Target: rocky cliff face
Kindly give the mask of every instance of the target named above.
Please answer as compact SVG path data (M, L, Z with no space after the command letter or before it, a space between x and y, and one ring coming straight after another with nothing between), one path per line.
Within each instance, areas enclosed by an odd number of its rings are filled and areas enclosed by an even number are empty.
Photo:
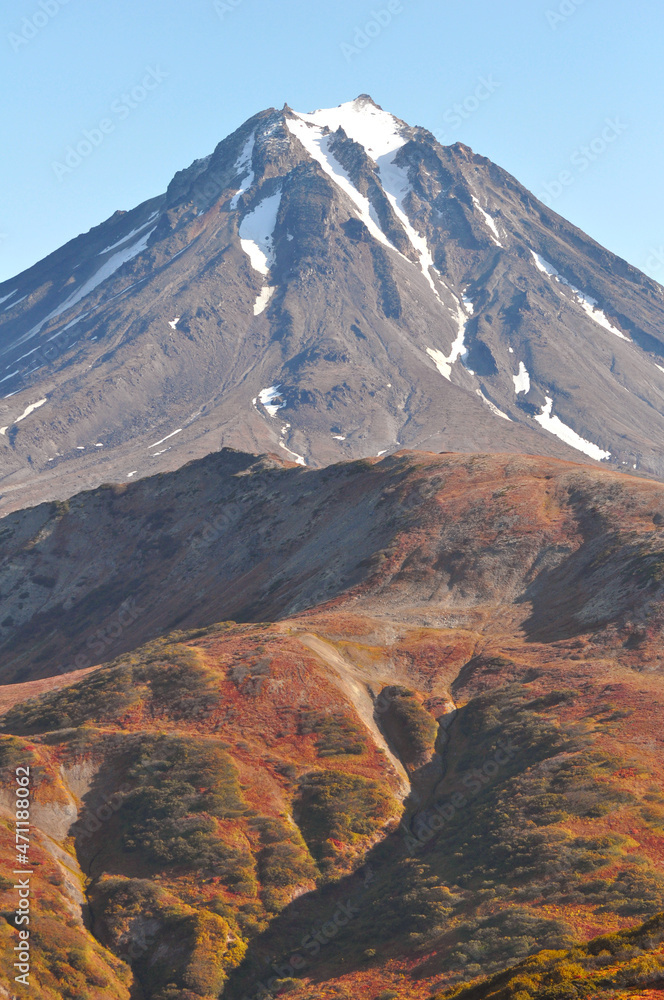
M83 488L171 469L225 446L278 454L314 467L414 446L436 451L510 451L597 462L656 476L664 474L664 302L662 288L543 206L507 173L462 145L443 147L424 129L410 127L364 98L311 116L286 109L261 112L220 144L212 155L175 176L166 194L112 218L0 287L0 387L7 393L0 403L0 501L7 510L41 499L63 499Z

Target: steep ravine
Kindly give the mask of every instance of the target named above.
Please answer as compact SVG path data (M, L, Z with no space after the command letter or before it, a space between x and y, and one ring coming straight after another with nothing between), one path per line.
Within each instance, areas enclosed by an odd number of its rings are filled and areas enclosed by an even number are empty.
M432 801L446 776L449 745L454 740L454 722L458 708L448 692L446 700L437 699L433 712L423 706L427 696L413 689L408 677L395 675L394 665L384 661L371 668L353 662L328 640L310 634L300 636L300 641L314 652L332 669L331 677L338 685L343 695L350 700L378 746L384 749L401 779L401 792L404 805L402 828L412 829L416 824L419 815Z
M377 681L381 671L376 671L372 677L345 658L331 642L314 635L300 636L300 641L317 655L332 671L330 677L337 685L342 693L353 705L378 746L385 751L399 776L401 797L405 800L411 788L409 775L398 755L393 751L385 734L381 729L372 697L370 684Z

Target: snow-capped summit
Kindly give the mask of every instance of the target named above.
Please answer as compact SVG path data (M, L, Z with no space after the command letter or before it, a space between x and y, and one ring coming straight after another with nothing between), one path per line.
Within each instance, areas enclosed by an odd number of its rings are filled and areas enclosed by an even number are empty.
M290 461L315 465L413 447L435 450L530 452L604 463L628 471L664 476L664 305L662 287L595 243L538 201L506 172L461 144L443 148L428 130L409 125L364 95L337 107L301 113L287 106L258 113L203 158L176 174L166 193L128 212L119 213L0 287L0 487L3 504L20 505L29 482L31 498L66 496L78 488L170 468L224 445L252 451L274 451ZM279 405L265 401L265 387L279 386Z
M337 108L317 110L311 113L295 113L298 118L312 125L335 132L341 128L349 138L361 145L374 160L393 154L407 142L404 132L409 126L381 108L367 95L362 95L355 100L341 105Z

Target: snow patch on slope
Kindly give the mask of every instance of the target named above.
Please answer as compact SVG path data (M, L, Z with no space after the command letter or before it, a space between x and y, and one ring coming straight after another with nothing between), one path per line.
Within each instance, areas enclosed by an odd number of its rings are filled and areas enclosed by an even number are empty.
M141 236L139 240L115 254L104 263L95 274L90 277L81 288L76 291L56 310L47 318L50 319L59 315L76 304L93 291L104 281L117 271L121 266L134 258L146 249L149 240L156 228L155 226Z
M280 440L278 445L294 458L297 464L302 466L306 466L306 462L304 457L294 452L287 447L283 440Z
M183 429L177 429L155 443L147 447L150 449L156 447L161 444L173 437L182 432Z
M276 417L278 411L286 406L287 402L279 391L281 384L277 384L261 390L257 398L271 417ZM275 399L283 399L279 405L275 403Z
M453 364L467 352L465 345L465 334L468 318L463 309L458 299L454 295L457 306L457 313L456 318L458 326L458 333L456 339L452 344L450 353L447 357L439 350L427 348L427 354L432 358L442 376L451 382L451 372Z
M242 248L249 257L253 268L262 275L267 276L274 263L274 232L281 200L282 192L280 187L274 194L265 198L250 212L243 219L239 228L239 232Z
M287 406L287 402L280 391L280 385L276 384L260 391L257 397L251 401L256 408L259 401L271 417L276 417L279 410ZM298 465L307 466L304 457L293 451L286 444L285 436L291 427L291 423L285 423L281 428L279 440L279 447L288 453L295 461ZM275 403L281 398L281 403Z
M624 341L631 342L631 338L627 336L610 322L603 311L597 308L598 301L574 286L558 272L556 268L539 254L531 250L536 266L540 271L564 286L569 287L577 301L588 315L599 325Z
M247 141L235 167L238 174L244 174L241 180L241 185L238 191L231 201L230 206L231 210L236 210L240 199L254 184L255 176L252 165L256 133L254 132Z
M426 352L432 359L436 365L441 375L448 380L451 380L451 363L445 355L440 351L435 349L427 348Z
M419 259L422 272L436 295L441 298L431 275L431 269L436 267L426 239L415 230L404 208L404 202L411 189L406 169L395 164L396 153L409 141L402 134L402 127L395 117L369 102L357 100L333 109L319 110L311 114L298 114L299 119L318 130L318 136L314 144L310 132L289 120L288 125L308 150L339 184L339 173L345 183L340 184L351 197L360 211L362 219L375 237L385 244L392 246L378 225L375 211L367 199L358 192L343 169L328 150L332 136L324 136L321 130L327 128L333 133L342 128L348 137L362 146L377 165L383 190ZM326 164L319 157L322 152ZM317 147L319 156L313 147Z
M3 312L8 312L14 308L28 297L27 294L20 298L10 304L4 308Z
M262 314L265 310L276 289L274 286L264 286L254 304L253 311L255 316Z
M539 254L531 250L531 252L538 270L550 277L558 277L559 273L555 267L547 261Z
M514 383L516 395L517 394L530 392L531 383L529 374L524 363L520 361L518 374L512 376Z
M37 335L48 322L64 313L77 304L111 276L124 264L131 260L145 250L148 242L156 227L153 227L141 237L138 241L115 254L103 263L99 269L78 289L71 294L63 303L50 313L34 327L13 344L14 347Z
M477 198L473 195L473 201L476 207L483 217L485 222L491 233L491 237L495 245L501 248L504 248L502 243L500 241L500 234L494 219L482 208Z
M287 126L328 175L352 200L362 220L374 238L407 259L389 240L378 224L378 217L370 201L356 189L347 173L336 159L330 149L336 131L341 127L349 138L361 145L376 164L383 191L419 259L419 268L438 300L445 305L434 280L432 271L439 276L426 237L418 234L405 209L405 202L412 188L406 167L396 166L395 159L400 149L408 142L402 123L392 115L378 108L370 101L359 99L332 109L319 110L310 114L296 113L296 119L287 119ZM455 301L454 308L447 307L457 321L459 332L448 357L441 350L427 349L442 375L449 380L452 366L465 352L464 337L468 318L457 296L448 288ZM472 302L465 303L469 315L473 312Z
M0 305L8 300L17 293L17 289L0 298Z
M534 418L545 430L554 435L572 447L599 461L611 459L611 452L603 450L593 443L584 439L571 428L563 423L557 416L552 415L553 401L551 397L545 396L546 403L540 414Z
M400 222L419 258L422 271L436 296L441 298L433 280L430 269L435 269L433 257L427 242L426 238L417 233L410 221L405 211L404 202L407 196L412 190L406 169L396 166L394 162L396 152L379 157L378 167L382 183L383 190L392 208Z
M54 334L48 338L47 343L55 339L80 322L90 314L86 311L82 313L75 319L67 324L59 330Z
M37 409L42 406L47 402L47 398L44 398L34 403L29 405L21 415L16 419L14 423L16 424L27 418L31 413Z
M160 211L155 211L142 225L134 229L119 240L99 252L98 256L101 256L123 245L132 237L143 232L158 215Z
M379 158L395 152L408 141L401 133L402 126L396 118L368 101L358 99L331 109L321 109L309 114L297 113L299 118L320 128L329 128L333 133L341 127L349 138L362 145L375 161Z
M510 422L512 422L511 418L497 407L493 402L486 397L482 391L478 388L476 389L476 393L489 408L494 415Z
M281 430L281 436L279 440L279 446L291 455L296 461L298 465L306 466L306 462L303 456L301 456L288 448L285 442L285 436L287 432L291 427L291 423L286 423Z
M307 123L307 119L314 116L300 115L297 120L287 119L286 123L289 129L327 174L350 198L358 211L359 217L374 238L387 247L394 249L376 222L371 204L353 185L348 174L329 149L334 137L330 134L325 134L322 127Z

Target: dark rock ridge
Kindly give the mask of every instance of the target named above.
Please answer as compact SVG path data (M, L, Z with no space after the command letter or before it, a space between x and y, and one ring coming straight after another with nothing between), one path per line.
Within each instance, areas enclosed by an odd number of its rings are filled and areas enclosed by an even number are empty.
M559 460L507 455L442 455L403 452L377 460L359 460L318 470L302 469L269 456L253 456L227 450L130 485L105 486L71 499L7 514L0 526L0 589L3 611L0 627L0 683L17 683L93 666L172 630L204 627L218 621L275 621L319 607L382 616L388 614L436 628L515 629L530 642L554 642L592 633L595 649L624 646L630 665L638 668L644 640L662 633L664 491L663 485Z

